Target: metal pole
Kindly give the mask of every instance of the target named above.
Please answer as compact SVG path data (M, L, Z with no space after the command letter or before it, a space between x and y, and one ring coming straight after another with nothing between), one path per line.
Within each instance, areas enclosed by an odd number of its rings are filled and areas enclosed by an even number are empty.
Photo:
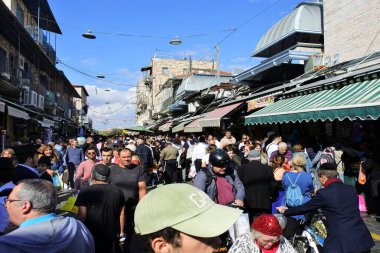
M38 9L38 21L37 19L38 25L37 23L38 27L38 31L37 29L38 33L38 42L40 45L40 0L39 0Z
M216 60L216 66L217 70L216 77L216 85L220 85L220 44L218 44L215 46Z

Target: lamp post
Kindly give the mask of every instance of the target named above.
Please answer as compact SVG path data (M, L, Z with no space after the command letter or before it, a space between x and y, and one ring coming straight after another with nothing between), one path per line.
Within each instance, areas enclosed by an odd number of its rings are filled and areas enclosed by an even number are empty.
M82 37L89 39L96 39L96 36L91 32L93 31L89 30L81 35L84 36Z

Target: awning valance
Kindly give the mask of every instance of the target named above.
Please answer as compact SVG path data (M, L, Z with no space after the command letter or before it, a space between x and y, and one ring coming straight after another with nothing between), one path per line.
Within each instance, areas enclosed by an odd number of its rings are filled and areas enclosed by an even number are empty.
M45 122L37 120L37 122L42 126L40 127L46 128L50 128L51 126L51 125Z
M376 119L380 118L380 78L374 80L354 83L339 89L324 90L314 93L280 100L265 108L253 113L245 118L245 125L295 122L325 120L332 120L336 119L343 120L347 118L351 120L358 118L363 120L367 118Z
M25 112L20 110L13 107L7 106L8 110L8 115L12 116L13 117L19 118L27 120L31 119L30 118L29 114Z
M172 128L172 133L174 133L179 132L184 130L185 125L190 123L193 120L188 120L184 121Z
M168 122L164 124L159 127L159 130L163 132L167 132L170 131L170 128L173 123L174 122Z
M189 133L202 132L203 128L201 127L199 123L200 119L201 119L204 117L200 118L194 120L190 123L184 127L184 131L185 133Z
M201 119L199 121L200 126L203 127L220 127L220 125L222 117L223 117L237 108L242 104L242 102L238 102L240 103L237 103L226 106L221 107L214 110L205 114L205 116Z
M0 112L4 112L5 110L5 103L1 102L0 103Z

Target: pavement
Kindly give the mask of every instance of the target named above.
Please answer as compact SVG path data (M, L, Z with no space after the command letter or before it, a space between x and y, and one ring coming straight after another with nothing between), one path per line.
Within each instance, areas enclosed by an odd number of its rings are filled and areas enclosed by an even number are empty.
M363 219L369 230L375 242L375 246L371 249L371 253L380 253L380 222L378 221L376 221L376 217L371 215L370 216L365 214L361 216L363 217ZM378 217L379 219L380 221L380 217Z

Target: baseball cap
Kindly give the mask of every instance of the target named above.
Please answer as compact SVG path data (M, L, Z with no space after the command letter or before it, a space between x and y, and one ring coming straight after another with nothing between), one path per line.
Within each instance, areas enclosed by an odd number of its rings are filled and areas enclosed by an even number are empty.
M236 221L242 212L242 210L217 204L210 199L206 193L188 184L182 183L174 184L161 186L150 192L138 203L135 213L135 230L137 234L145 235L153 233L161 230L170 227L188 235L199 237L208 238L217 236L228 230Z
M137 151L136 150L136 146L132 144L129 144L125 147L129 149L133 152Z

